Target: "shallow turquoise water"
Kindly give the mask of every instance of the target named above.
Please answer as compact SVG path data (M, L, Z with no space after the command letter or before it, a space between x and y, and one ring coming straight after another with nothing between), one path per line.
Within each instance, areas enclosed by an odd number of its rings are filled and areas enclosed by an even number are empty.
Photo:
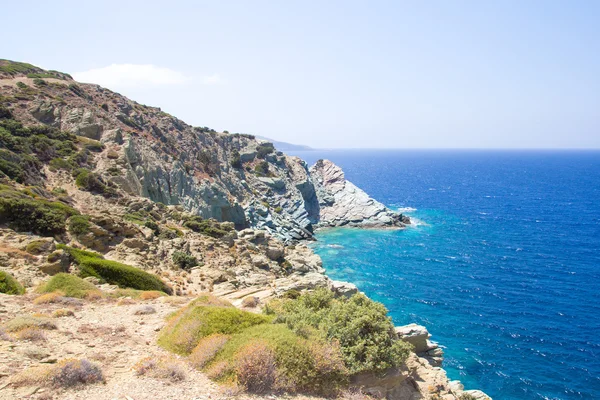
M325 156L345 168L347 178L387 205L395 208L414 207L410 213L417 225L402 231L342 229L320 230L315 248L331 278L353 282L369 296L387 305L396 325L414 322L426 325L435 339L445 347L446 359L444 365L451 378L461 380L469 388L480 388L497 399L600 399L600 284L600 152L453 152L416 151L299 153L309 163Z

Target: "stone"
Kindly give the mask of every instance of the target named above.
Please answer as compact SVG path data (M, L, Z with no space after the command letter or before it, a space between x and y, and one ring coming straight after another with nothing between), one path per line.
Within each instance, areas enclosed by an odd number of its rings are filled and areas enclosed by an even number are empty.
M282 258L284 254L284 250L283 246L275 245L271 245L267 247L266 253L267 257L271 260L276 261Z
M355 294L359 292L357 287L353 284L348 282L338 281L331 281L329 287L335 294L339 296L350 297Z
M431 336L425 327L414 323L407 325L403 326L395 327L395 331L399 338L399 339L409 343L413 345L415 354L422 353L428 351L430 348L428 344L428 340Z

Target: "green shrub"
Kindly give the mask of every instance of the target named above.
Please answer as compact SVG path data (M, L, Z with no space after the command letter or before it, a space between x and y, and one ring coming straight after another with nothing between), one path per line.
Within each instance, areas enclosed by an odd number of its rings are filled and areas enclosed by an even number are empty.
M68 217L78 214L76 210L62 203L49 201L40 199L33 199L26 196L20 197L14 192L7 191L0 194L0 223L7 223L13 230L31 232L42 235L52 235L64 233L66 221Z
M77 170L76 181L76 185L81 189L94 193L103 195L107 197L117 194L114 189L105 184L98 175L86 169L82 169Z
M13 276L6 272L0 270L0 293L12 295L21 295L25 293L25 289Z
M268 357L267 347L274 357L277 380L270 382L271 386L262 389L267 390L272 389L293 392L309 392L328 395L336 392L339 387L347 381L348 373L343 361L339 346L334 342L329 343L316 338L304 339L282 324L262 324L251 327L233 335L213 360L212 365L216 365L223 361L230 364L229 377L225 374L224 379L231 378L232 373L243 380L250 378L241 371L240 357L244 357L249 346L264 357ZM248 364L250 360L246 358L242 365L257 372L252 363ZM264 376L268 381L270 376Z
M242 164L240 156L240 153L236 150L235 149L232 153L231 166L234 168L238 169L242 168Z
M48 242L44 240L35 240L31 242L26 246L25 251L31 254L37 255L42 253Z
M93 276L102 279L111 284L115 284L122 288L128 288L151 291L155 290L164 292L168 294L172 294L172 289L168 286L157 276L131 266L114 261L106 260L99 254L87 251L77 249L63 245L59 245L58 247L68 252L75 263L79 266L82 277Z
M265 159L267 155L273 153L275 149L273 143L267 142L269 143L263 143L258 145L257 148L257 157L261 159Z
M58 273L51 278L48 282L43 285L39 291L42 293L51 293L57 291L61 291L65 296L79 298L86 298L91 292L96 293L100 291L96 286L74 275L63 273Z
M87 216L81 215L75 215L69 219L69 232L75 235L80 235L88 233L90 230L91 225Z
M212 237L219 238L225 236L229 231L216 221L212 219L204 219L199 216L194 216L189 218L184 222L183 226L189 228L195 232L204 234Z
M353 374L365 371L382 371L388 368L401 365L407 358L411 349L410 345L395 338L393 332L393 324L387 314L387 309L380 303L372 301L362 294L357 294L348 299L344 298L335 298L330 290L319 289L311 293L306 293L294 300L281 300L279 304L275 301L268 310L277 316L277 321L285 323L290 329L300 332L308 330L316 330L322 339L339 341L346 366Z
M182 269L187 270L192 268L198 265L198 261L196 257L191 256L191 255L184 252L179 251L175 251L172 256L173 262Z
M24 329L30 328L34 328L45 329L50 330L57 329L56 324L50 318L40 317L29 315L21 315L3 323L0 327L9 332L17 332Z
M255 173L259 176L268 176L270 172L269 169L269 163L266 161L261 161L256 165L254 169Z
M28 88L28 85L27 85L23 82L20 81L16 83L16 86L20 89L24 89Z
M43 86L47 86L47 82L44 80L40 78L34 78L33 80L33 84L40 87Z
M147 220L144 224L144 226L152 230L156 235L160 234L160 230L159 225L155 222L151 220Z
M179 354L189 354L198 344L201 339L212 334L223 334L228 335L239 332L251 326L268 322L271 318L267 316L252 313L229 307L206 305L197 300L170 317L167 324L162 330L157 343L164 348Z

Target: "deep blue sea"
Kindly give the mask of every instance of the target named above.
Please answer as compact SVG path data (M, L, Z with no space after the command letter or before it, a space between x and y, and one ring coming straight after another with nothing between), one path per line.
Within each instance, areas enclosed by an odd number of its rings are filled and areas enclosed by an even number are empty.
M391 208L407 208L416 225L403 231L362 230L342 228L319 231L316 247L331 278L353 282L364 292L387 306L396 325L414 322L427 326L434 339L446 348L444 366L450 378L461 380L467 388L484 390L495 399L600 399L600 152L568 151L336 151L294 152L312 165L318 158L327 158L342 166L348 179Z

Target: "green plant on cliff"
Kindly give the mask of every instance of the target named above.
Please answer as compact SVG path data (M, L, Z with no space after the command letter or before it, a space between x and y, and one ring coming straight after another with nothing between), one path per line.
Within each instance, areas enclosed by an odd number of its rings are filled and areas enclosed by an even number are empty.
M20 295L25 293L25 289L23 287L13 276L6 272L0 270L0 293L12 295Z
M199 216L191 216L186 219L183 226L192 230L195 232L204 234L212 237L219 238L224 236L231 230L225 227L214 219L204 219Z
M64 233L67 218L79 214L76 210L63 203L50 201L45 199L37 199L15 190L7 186L2 186L0 189L0 223L7 223L11 229L18 231L31 232L42 235L52 235Z
M188 270L198 265L198 261L196 257L181 251L175 251L172 256L172 260L176 265L185 270Z
M383 304L374 301L361 294L357 294L348 299L344 298L335 298L331 291L324 289L319 289L311 293L306 293L295 299L285 299L273 302L268 308L268 312L276 316L276 321L284 323L291 329L299 333L316 331L322 338L339 342L345 363L351 373L358 373L366 371L382 371L388 368L403 364L410 352L411 346L404 342L396 339L393 332L393 324L387 314L387 310Z
M88 233L90 230L91 225L89 221L89 217L82 215L75 215L69 219L69 232L75 235L80 235Z
M75 264L79 266L81 277L93 276L102 279L111 284L115 284L122 288L129 288L141 290L155 290L164 292L168 294L172 294L172 289L168 286L157 276L131 266L114 261L104 259L100 254L73 248L65 245L58 245L57 247L68 252Z

